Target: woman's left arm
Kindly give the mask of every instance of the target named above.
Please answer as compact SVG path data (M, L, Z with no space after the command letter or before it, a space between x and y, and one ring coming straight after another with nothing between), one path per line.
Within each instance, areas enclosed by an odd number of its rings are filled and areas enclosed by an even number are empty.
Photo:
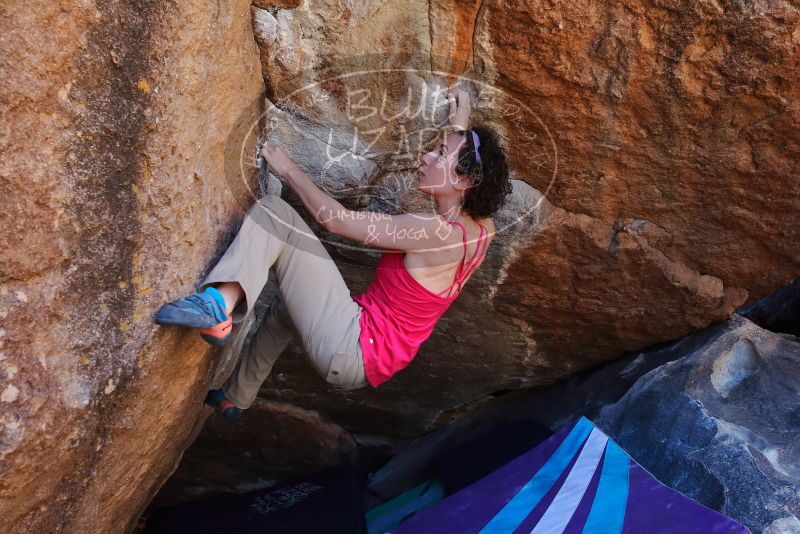
M304 173L295 165L284 148L274 145L265 145L262 154L276 173L282 176L298 195L306 208L316 221L328 231L370 246L387 249L424 251L461 246L461 240L456 241L452 228L442 216L432 213L424 213L393 215L376 212L350 210L322 190Z

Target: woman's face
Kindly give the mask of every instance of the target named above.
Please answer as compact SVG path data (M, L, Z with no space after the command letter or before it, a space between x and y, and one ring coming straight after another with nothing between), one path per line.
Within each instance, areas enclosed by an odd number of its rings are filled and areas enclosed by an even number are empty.
M430 195L435 193L439 194L452 191L459 178L455 170L457 163L458 152L466 141L465 137L459 134L452 133L439 140L433 149L422 156L419 171L418 189Z

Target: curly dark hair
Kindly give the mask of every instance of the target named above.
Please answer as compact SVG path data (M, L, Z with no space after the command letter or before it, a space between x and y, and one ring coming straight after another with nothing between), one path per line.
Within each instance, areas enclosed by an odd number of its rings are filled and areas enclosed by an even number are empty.
M478 135L479 145L480 163L477 161L473 137L469 130L456 132L466 137L466 143L459 151L456 172L461 175L466 175L472 178L474 185L467 190L464 197L463 209L473 218L481 218L490 217L500 209L504 203L505 197L512 192L506 156L498 135L494 129L486 126L478 126L471 129Z

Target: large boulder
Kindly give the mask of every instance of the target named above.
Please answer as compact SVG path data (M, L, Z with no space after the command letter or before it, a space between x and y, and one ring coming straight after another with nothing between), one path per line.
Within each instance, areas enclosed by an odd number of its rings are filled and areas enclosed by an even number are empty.
M800 358L800 339L790 335L772 333L735 314L716 334L714 339L681 359L664 365L642 376L620 400L603 408L595 422L658 479L693 498L742 522L756 532L800 532L800 372L797 363Z
M316 425L337 424L365 449L388 450L470 412L510 390L551 383L641 348L668 342L727 319L734 310L779 287L800 272L798 227L787 222L800 213L797 134L800 130L796 61L798 9L788 5L732 5L607 2L544 5L539 2L415 2L349 6L309 0L289 9L256 2L253 17L274 124L267 135L288 147L297 161L320 185L353 207L378 210L432 209L414 190L413 168L426 136L443 118L435 90L457 82L473 91L475 120L492 124L504 134L514 173L514 193L495 221L500 231L486 259L410 366L380 388L344 393L331 388L312 370L299 346L289 346L259 395L265 400L302 409ZM353 293L363 292L373 275L375 253L327 234L312 224L339 265ZM595 408L618 399L639 376L633 372L588 384L619 395L593 399ZM305 456L260 462L259 476L285 475L288 461L308 469ZM214 465L228 460L205 447L189 450L192 465ZM260 434L253 447L263 447L263 439L302 444L305 434ZM573 396L556 388L545 411L555 415ZM671 349L640 364L641 372L684 354ZM283 195L303 213L301 202L285 187ZM197 485L202 476L187 469L181 476ZM258 421L269 420L270 414L259 408Z
M669 341L728 318L734 310L785 284L800 271L800 232L790 221L800 214L798 70L796 55L800 9L787 4L721 6L695 1L673 4L612 1L552 5L539 2L418 2L347 5L310 0L294 8L252 8L268 95L279 123L268 135L286 144L313 179L354 207L368 209L432 209L412 186L420 148L441 117L435 90L457 82L473 91L475 121L493 124L504 136L516 180L510 205L497 216L499 234L485 262L409 367L379 389L343 394L327 389L294 346L279 362L261 395L317 412L353 432L406 438L430 430L491 397L494 392L547 383L656 343ZM318 230L337 259L354 294L363 290L371 279L375 256ZM302 211L300 203L289 191L284 195Z
M0 138L0 196L3 200L0 255L0 525L2 532L125 532L172 470L196 431L206 386L213 378L220 356L194 334L153 326L151 317L160 304L191 291L230 237L245 208L253 201L245 186L252 171L240 171L238 157L247 127L258 118L263 86L258 54L253 36L249 2L192 0L175 3L10 1L0 7L0 104L4 121ZM222 359L229 363L243 340L242 335Z
M501 231L488 258L408 369L377 390L339 393L322 382L294 346L280 361L261 395L268 403L261 420L297 418L296 428L342 428L358 443L396 443L444 424L508 389L547 383L652 343L674 339L728 317L733 310L784 284L800 270L798 216L798 7L788 4L623 2L565 3L469 1L331 3L319 1L187 1L173 4L11 1L0 7L0 103L2 114L0 181L4 218L0 231L0 407L0 525L6 530L124 530L171 470L199 427L200 405L207 385L225 379L238 344L219 356L192 334L153 327L150 317L161 303L191 291L229 242L242 214L257 193L252 176L263 89L283 118L274 135L296 148L298 160L313 178L355 207L374 209L431 209L427 199L414 192L412 171L426 138L405 135L435 126L442 113L412 120L404 111L409 86L427 91L418 99L436 109L435 90L466 75L476 100L475 119L493 123L505 137L516 179L511 203L496 218ZM336 239L324 236L354 292L362 291L372 276L374 252L349 249ZM389 122L385 137L373 132ZM344 78L361 67L360 79Z

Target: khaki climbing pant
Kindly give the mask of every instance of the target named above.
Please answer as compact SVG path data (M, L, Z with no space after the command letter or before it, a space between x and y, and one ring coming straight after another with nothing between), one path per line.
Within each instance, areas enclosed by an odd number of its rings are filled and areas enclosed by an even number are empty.
M368 385L364 372L362 349L359 342L361 306L351 298L350 292L337 267L323 245L294 208L278 196L268 195L258 200L248 211L237 235L223 256L199 287L201 291L210 285L223 282L238 282L246 294L233 311L233 324L239 324L252 309L268 279L269 269L273 269L280 292L271 303L261 325L248 347L243 350L232 374L223 387L226 398L239 408L246 409L253 403L262 384L269 375L275 362L292 339L300 342L318 373L330 383L341 389L350 390Z

